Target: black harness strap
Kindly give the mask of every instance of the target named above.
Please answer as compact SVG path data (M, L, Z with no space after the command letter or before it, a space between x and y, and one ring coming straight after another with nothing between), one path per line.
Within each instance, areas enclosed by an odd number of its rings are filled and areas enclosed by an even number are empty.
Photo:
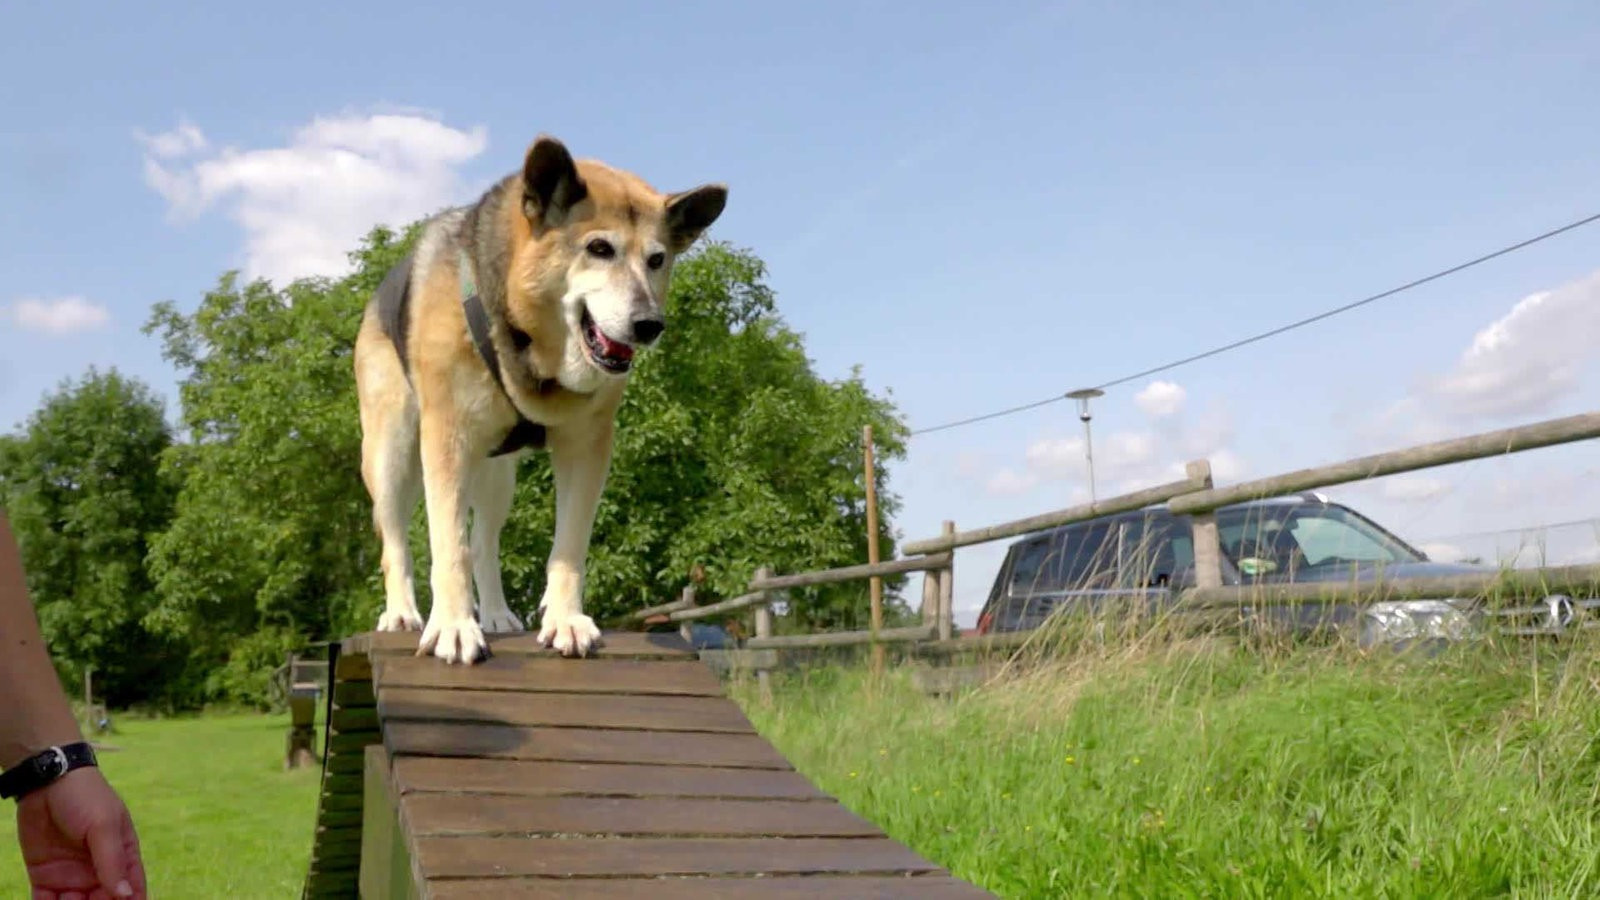
M409 361L407 347L413 254L408 254L387 273L375 292L380 326L394 345L406 378L410 381ZM464 310L471 335L478 351L503 393L505 388L497 356L491 338L487 312L472 285L471 277L467 270L468 262L464 255L460 261ZM522 417L519 411L517 421L502 441L489 455L494 458L526 448L542 449L546 442L546 428Z
M496 352L491 338L489 317L476 291L468 269L469 261L463 252L459 261L464 313L474 343L482 359L502 391L506 391ZM496 449L490 452L491 458L515 452L524 448L543 449L547 438L545 427L527 419L518 412L517 421Z
M395 347L404 373L409 382L410 378L407 348L407 329L409 317L410 290L413 261L413 254L407 254L388 271L376 290L376 300L380 325Z

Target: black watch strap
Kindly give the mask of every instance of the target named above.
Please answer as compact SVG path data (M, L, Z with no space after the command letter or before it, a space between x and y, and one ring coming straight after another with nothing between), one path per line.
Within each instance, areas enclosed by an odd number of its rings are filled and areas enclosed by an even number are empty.
M79 768L98 765L91 744L80 742L51 747L0 773L0 798L17 799L54 782L69 772Z

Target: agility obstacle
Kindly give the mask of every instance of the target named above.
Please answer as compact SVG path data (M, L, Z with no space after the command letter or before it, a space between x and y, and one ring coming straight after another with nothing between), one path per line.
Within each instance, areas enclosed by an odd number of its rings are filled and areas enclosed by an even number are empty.
M938 900L992 896L924 859L821 791L760 736L713 671L678 634L612 633L589 659L564 659L538 646L532 634L490 636L491 659L470 668L415 655L415 632L362 634L330 645L322 782L313 852L302 898L484 899L499 898L907 898Z

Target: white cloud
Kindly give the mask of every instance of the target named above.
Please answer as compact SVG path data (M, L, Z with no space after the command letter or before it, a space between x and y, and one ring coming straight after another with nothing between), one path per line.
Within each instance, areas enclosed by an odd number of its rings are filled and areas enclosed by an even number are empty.
M1443 479L1422 475L1398 475L1384 479L1381 486L1381 493L1384 498L1400 502L1427 502L1443 496L1452 490L1452 485Z
M1211 463L1214 480L1220 483L1242 478L1247 468L1240 456L1228 446L1233 438L1232 425L1227 416L1213 411L1190 417L1182 408L1187 393L1180 385L1158 381L1138 394L1134 401L1156 420L1148 430L1120 430L1094 436L1094 471L1098 497L1125 493L1184 478L1187 461L1205 459ZM988 492L1000 495L1022 493L1048 481L1078 483L1087 498L1088 466L1082 434L1039 438L1023 449L1021 469L1007 467L997 470L985 481Z
M370 228L381 223L396 227L463 200L458 168L481 154L488 143L484 127L461 130L419 113L406 112L317 118L295 131L285 146L257 149L213 148L199 128L187 121L168 133L139 137L147 151L144 162L145 182L167 200L174 219L190 219L219 206L244 230L245 239L244 275L284 283L300 276L343 274L350 269L347 255Z
M65 335L100 329L109 323L110 315L106 307L78 296L68 296L52 299L21 299L5 311L4 318L14 322L20 329L54 335Z
M1151 383L1134 397L1135 402L1146 414L1157 418L1171 416L1177 413L1186 398L1186 390L1181 386L1171 382L1159 380Z
M1450 372L1427 387L1429 393L1441 400L1448 411L1463 417L1522 417L1547 411L1557 400L1575 390L1585 369L1593 364L1595 336L1600 335L1600 271L1552 290L1532 294L1519 301L1503 316L1478 332Z
M183 156L203 150L208 147L208 142L199 128L185 119L172 131L154 135L148 135L136 129L135 135L146 147L149 152L158 157L167 159Z
M1035 474L1027 472L1018 472L1008 468L1003 468L988 479L987 488L991 493L1005 495L1024 493L1039 484L1039 477Z

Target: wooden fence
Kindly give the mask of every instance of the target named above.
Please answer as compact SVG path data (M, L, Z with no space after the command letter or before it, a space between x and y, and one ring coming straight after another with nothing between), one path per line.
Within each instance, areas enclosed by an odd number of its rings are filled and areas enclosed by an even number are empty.
M1538 600L1560 592L1600 599L1600 565L1534 568L1438 578L1304 584L1223 585L1222 552L1214 512L1232 504L1284 496L1340 484L1600 437L1600 413L1588 413L1395 450L1222 487L1214 486L1208 460L1188 462L1184 479L1099 501L963 532L947 521L940 536L905 543L902 558L878 563L781 575L762 567L748 585L751 593L709 605L697 606L692 587L677 601L633 613L640 620L664 617L687 628L689 622L750 610L754 613L754 636L744 640L730 663L755 669L765 689L779 650L909 642L934 655L1013 647L1025 641L1026 634L955 639L953 626L954 550L1165 503L1173 514L1190 517L1194 540L1195 586L1180 593L1174 609L1208 610L1306 603L1371 603L1383 600L1498 596ZM774 636L772 606L791 589L914 572L926 572L920 626L783 636Z

